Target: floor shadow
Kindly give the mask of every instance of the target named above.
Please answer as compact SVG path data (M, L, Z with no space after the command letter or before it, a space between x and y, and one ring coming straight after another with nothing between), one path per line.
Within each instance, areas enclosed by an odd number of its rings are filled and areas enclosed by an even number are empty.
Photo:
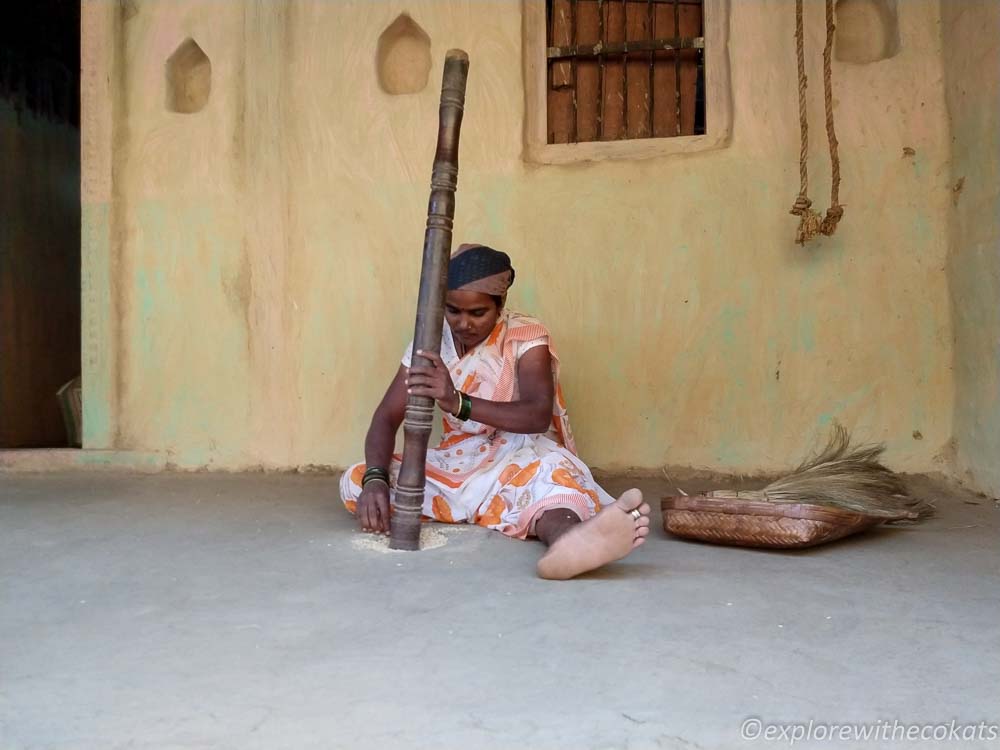
M667 566L650 563L612 563L596 570L577 576L574 580L628 580L660 578L670 574Z

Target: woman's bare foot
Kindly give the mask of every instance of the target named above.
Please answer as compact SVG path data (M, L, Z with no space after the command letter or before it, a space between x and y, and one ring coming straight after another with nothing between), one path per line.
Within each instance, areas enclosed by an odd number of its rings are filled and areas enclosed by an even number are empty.
M556 540L545 555L538 562L537 569L539 576L546 579L565 580L625 557L644 542L649 530L649 505L644 503L642 493L637 489L629 489L616 502L604 508L594 517L572 528ZM632 511L638 511L638 519Z

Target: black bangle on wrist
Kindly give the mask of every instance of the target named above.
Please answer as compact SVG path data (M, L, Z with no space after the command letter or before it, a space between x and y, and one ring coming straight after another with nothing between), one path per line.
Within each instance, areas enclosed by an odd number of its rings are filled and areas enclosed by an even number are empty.
M381 481L388 485L389 485L389 474L388 470L381 467L371 467L365 470L362 480L361 485L363 489L370 481Z

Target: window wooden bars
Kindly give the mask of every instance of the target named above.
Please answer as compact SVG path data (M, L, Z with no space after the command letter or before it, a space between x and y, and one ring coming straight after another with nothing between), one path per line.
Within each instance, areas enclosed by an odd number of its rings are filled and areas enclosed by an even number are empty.
M547 59L552 60L572 58L606 57L636 52L676 51L688 49L704 49L704 37L694 37L682 38L675 37L660 39L637 40L621 43L598 43L594 45L573 45L561 47L547 47Z
M554 123L550 109L549 143L584 142L696 134L698 127L704 128L704 98L698 95L703 69L704 36L687 36L683 32L702 31L701 0L598 0L549 0L547 61L550 72L549 106L565 107ZM608 133L608 105L618 107L613 90L608 90L609 65L614 67L613 79L620 80L620 112L613 111L612 132ZM673 12L659 18L673 27L674 36L657 37L657 8L667 5ZM673 53L672 85L659 72L660 53ZM656 91L665 96L671 87L673 91L673 113L657 107ZM648 57L645 80L630 79L630 74L639 76L646 61L635 57ZM581 66L594 65L583 78L580 74ZM682 16L681 6L696 6ZM683 56L684 50L695 51L696 57ZM592 112L587 98L595 94ZM645 19L638 15L645 1ZM586 13L586 19L581 18L581 5ZM581 19L586 30L581 35Z

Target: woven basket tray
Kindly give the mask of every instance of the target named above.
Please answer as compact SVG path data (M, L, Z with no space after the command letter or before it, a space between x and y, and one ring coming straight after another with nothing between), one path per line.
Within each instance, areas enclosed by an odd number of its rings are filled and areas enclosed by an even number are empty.
M888 519L820 505L804 504L780 504L739 498L732 492L723 491L699 495L664 498L661 503L664 527L668 533L681 537L714 543L749 547L783 549L804 548L835 540L866 529Z

